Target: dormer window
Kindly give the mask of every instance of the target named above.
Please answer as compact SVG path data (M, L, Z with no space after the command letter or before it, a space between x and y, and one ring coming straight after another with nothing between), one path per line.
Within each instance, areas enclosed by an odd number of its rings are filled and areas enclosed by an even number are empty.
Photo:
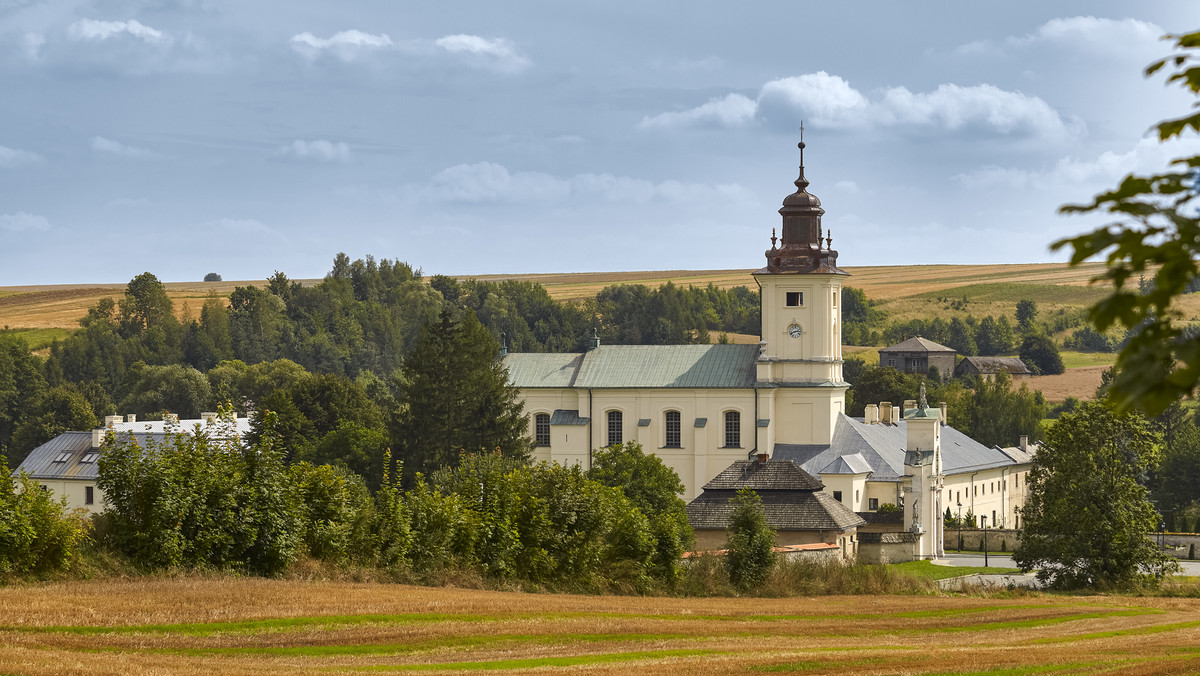
M803 304L803 292L794 291L786 292L786 307L801 307Z

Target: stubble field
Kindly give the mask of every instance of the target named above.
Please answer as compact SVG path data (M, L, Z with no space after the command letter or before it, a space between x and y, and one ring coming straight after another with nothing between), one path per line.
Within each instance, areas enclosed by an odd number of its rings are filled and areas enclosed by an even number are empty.
M1030 596L1003 599L962 596L870 596L767 599L693 599L531 594L363 583L214 579L146 579L60 583L0 589L0 672L24 674L105 673L140 674L286 674L316 671L345 672L414 671L426 672L711 674L776 672L864 674L1193 673L1200 671L1200 599Z

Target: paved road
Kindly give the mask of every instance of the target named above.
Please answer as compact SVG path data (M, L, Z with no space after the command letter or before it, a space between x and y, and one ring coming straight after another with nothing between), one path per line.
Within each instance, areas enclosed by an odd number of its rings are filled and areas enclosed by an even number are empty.
M943 588L956 588L962 584L981 584L1005 587L1016 586L1039 587L1035 575L1031 574L997 574L993 575L987 574L944 580L940 583ZM962 567L984 567L984 555L975 553L963 554L951 553L942 558L932 561L936 565ZM1005 568L1017 568L1010 555L1005 554L994 554L988 553L988 567ZM1200 561L1180 560L1183 575L1200 576Z

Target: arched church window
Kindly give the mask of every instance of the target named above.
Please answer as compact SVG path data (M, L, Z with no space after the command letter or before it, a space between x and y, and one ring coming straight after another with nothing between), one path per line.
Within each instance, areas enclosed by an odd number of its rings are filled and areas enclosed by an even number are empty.
M623 419L622 412L617 410L607 412L607 445L610 446L618 445L623 443Z
M535 415L535 444L538 446L550 446L550 415L546 413L539 413Z
M724 416L724 433L725 441L724 446L728 448L737 448L741 446L740 437L740 412L736 411L727 411Z
M667 411L665 414L665 442L664 446L668 448L681 448L681 415L679 411Z

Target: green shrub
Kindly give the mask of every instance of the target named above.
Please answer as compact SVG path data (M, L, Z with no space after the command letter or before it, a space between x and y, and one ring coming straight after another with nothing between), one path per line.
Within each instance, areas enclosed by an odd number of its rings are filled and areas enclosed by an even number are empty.
M728 541L727 546L728 552L726 561L730 581L739 591L746 592L760 587L766 579L774 563L775 532L767 523L760 497L753 490L741 489L731 501L736 506L727 533Z
M23 473L14 481L6 463L0 457L0 575L34 576L42 577L52 573L69 569L78 562L82 548L88 537L90 525L82 510L68 511L65 500L54 501L49 491L43 490L39 484Z

